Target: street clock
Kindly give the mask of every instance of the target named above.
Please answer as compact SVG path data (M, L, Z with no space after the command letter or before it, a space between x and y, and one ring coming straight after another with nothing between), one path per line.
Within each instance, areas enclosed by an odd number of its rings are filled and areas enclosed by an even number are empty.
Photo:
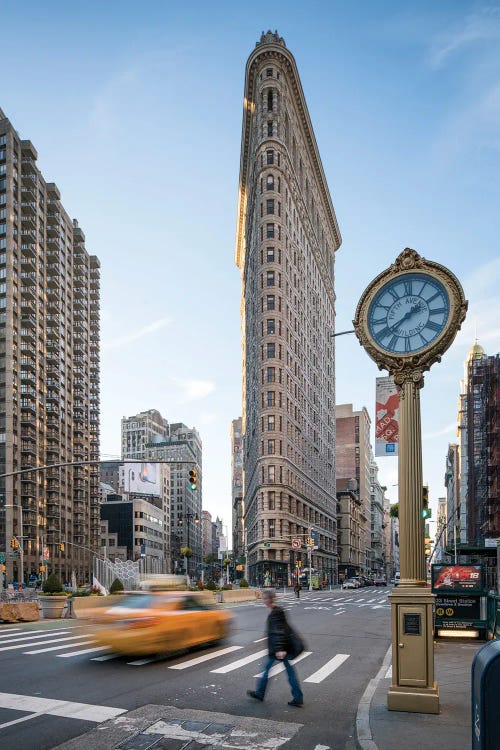
M369 355L380 368L400 376L413 370L421 373L439 360L452 343L465 317L467 306L462 287L453 273L440 264L424 259L414 250L406 248L391 266L376 277L368 286L362 295L357 307L353 323L357 337Z

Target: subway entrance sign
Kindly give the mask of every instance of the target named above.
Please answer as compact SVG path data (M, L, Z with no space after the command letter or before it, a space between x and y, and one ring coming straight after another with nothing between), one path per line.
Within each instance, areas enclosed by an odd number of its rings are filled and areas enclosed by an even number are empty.
M487 596L483 566L479 565L452 565L434 564L432 568L432 592L436 595L435 606L435 636L442 637L486 638L487 626Z

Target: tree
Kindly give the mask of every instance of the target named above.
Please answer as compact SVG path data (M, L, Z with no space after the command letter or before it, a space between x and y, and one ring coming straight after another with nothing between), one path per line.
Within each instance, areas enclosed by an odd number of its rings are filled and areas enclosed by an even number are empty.
M399 512L398 503L391 505L390 510L390 517L393 518L398 518L399 516Z
M186 546L185 546L181 548L180 552L182 556L186 558L190 558L192 555L193 554L191 548Z
M52 594L63 593L63 589L61 581L59 577L55 573L51 573L44 582L42 586L43 592L47 594Z

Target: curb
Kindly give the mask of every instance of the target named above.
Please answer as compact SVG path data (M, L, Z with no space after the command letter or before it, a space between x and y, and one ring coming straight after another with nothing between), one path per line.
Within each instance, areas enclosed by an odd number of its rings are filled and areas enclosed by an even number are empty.
M366 688L359 702L356 717L356 737L361 750L379 750L378 746L373 739L370 724L370 709L373 696L380 680L384 677L391 662L392 654L392 642L387 651L381 666L375 678L371 679Z

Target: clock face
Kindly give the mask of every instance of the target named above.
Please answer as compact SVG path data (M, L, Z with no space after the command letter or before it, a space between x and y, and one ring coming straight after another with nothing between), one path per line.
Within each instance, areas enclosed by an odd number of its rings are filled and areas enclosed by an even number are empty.
M450 305L448 293L443 283L430 274L417 272L411 272L399 276L387 282L378 292L369 306L367 323L370 334L377 346L392 354L413 354L426 348L436 340L446 327L450 314Z

